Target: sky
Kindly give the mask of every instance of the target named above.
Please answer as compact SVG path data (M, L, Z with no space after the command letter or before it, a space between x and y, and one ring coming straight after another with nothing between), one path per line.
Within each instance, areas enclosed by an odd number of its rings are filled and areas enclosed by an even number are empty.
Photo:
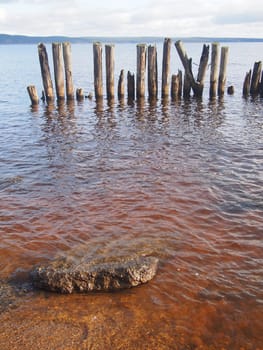
M196 37L200 36L211 37L246 37L263 38L263 0L133 0L128 1L122 0L11 0L0 0L0 33L39 36L53 35L80 36L139 36L182 37Z

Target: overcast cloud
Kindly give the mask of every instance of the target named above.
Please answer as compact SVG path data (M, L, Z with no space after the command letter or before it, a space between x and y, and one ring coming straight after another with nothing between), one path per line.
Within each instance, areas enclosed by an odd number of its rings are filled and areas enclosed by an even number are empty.
M96 1L82 0L0 0L0 33L34 35L98 36L169 36L174 37L195 36L256 37L263 37L263 0L190 0L186 1L164 0L135 0L129 1L121 0L100 0Z

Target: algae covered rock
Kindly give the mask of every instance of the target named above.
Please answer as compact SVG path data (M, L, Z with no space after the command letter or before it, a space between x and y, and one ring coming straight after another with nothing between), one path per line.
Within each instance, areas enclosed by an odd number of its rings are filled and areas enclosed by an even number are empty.
M122 289L134 287L147 282L155 276L157 270L158 260L156 257L146 256L135 256L131 257L118 257L100 261L92 260L84 257L75 259L71 257L66 257L55 260L48 265L38 266L30 273L35 287L61 293L69 294L75 292L108 291L114 291Z

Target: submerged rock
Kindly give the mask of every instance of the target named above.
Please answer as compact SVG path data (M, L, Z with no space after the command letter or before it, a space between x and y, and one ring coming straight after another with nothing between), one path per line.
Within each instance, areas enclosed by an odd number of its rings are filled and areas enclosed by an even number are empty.
M7 280L0 280L0 313L4 312L10 308L15 308L20 304L22 303L23 297L25 297L28 293L32 291L32 285L29 284L31 283L25 282L21 283L14 278L14 276L11 276L11 278Z
M158 259L154 257L141 256L127 258L121 257L113 258L106 261L92 261L83 259L61 258L46 266L38 266L30 273L35 287L52 291L68 294L75 292L106 291L113 291L133 287L147 282L155 276L157 269Z

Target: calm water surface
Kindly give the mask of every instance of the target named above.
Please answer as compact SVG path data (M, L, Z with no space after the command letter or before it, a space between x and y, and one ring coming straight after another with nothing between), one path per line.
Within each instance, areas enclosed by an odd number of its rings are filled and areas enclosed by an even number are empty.
M87 100L77 103L31 109L25 87L32 83L41 86L39 70L35 46L1 46L0 149L0 281L0 349L164 349L187 350L198 349L263 350L263 272L262 268L263 256L263 100L242 100L241 93L244 74L262 54L262 44L257 44L252 52L248 44L231 44L228 84L236 84L236 95L224 97L224 101L188 101L150 103L146 100L129 106L126 101L109 105L104 101L100 104ZM91 257L138 253L156 255L160 260L158 274L150 283L134 289L117 293L61 296L27 289L28 273L35 264L48 262L57 255L76 252L84 248ZM73 50L75 81L88 92L92 89L91 46L74 45ZM126 44L115 47L119 55L116 67L123 61L128 70L135 67L135 46ZM192 44L188 48L197 58L202 45Z

